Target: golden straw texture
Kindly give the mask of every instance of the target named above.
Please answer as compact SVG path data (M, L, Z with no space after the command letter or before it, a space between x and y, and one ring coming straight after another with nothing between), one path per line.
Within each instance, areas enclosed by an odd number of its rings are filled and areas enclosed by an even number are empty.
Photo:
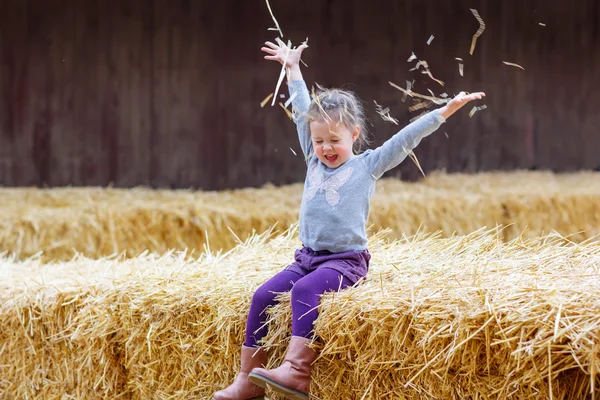
M175 190L76 188L50 189L0 189L0 205L3 211L0 221L0 252L7 252L22 260L41 252L43 261L68 260L79 253L91 258L98 258L123 253L128 257L134 257L148 251L161 254L172 249L203 251L208 240L213 250L233 248L239 239L244 240L254 233L262 233L277 223L276 232L282 232L298 220L302 191L302 183L278 187L270 185L257 189L251 188L218 192ZM433 173L418 183L408 183L393 179L380 180L373 198L369 222L375 229L390 228L396 238L422 231L434 232L441 231L443 235L466 234L482 227L508 226L503 232L503 240L509 240L519 236L534 237L555 231L579 242L600 233L600 173L555 174L543 172L517 171L508 173L456 174Z
M372 236L368 245L373 255L368 279L350 290L324 295L315 329L322 340L314 345L322 350L315 364L312 395L318 399L528 399L532 398L581 399L600 396L600 243L596 241L573 242L556 234L538 238L503 241L499 230L481 231L448 238L422 233L396 241L386 241L384 231ZM295 228L280 236L253 236L227 253L203 253L192 258L185 253L149 254L130 259L75 260L41 266L39 260L0 260L0 393L7 398L169 398L173 399L206 398L232 381L237 369L248 308L255 289L293 259L293 251L299 244ZM282 294L282 303L270 310L270 333L264 340L271 352L271 366L280 362L289 335L290 313L289 294Z

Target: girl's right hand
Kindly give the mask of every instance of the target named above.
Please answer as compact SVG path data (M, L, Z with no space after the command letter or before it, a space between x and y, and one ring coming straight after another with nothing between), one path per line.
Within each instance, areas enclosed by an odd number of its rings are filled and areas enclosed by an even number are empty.
M268 41L264 43L269 47L262 47L261 50L269 54L264 57L265 59L270 60L277 61L283 65L285 60L285 67L290 68L300 63L302 51L309 46L304 43L295 49L291 49L280 39L276 37L277 44Z

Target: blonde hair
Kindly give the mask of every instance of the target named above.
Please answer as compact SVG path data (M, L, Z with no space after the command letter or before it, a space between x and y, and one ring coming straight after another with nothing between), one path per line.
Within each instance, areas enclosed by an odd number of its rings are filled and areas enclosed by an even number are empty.
M358 124L360 128L360 133L354 145L356 151L359 152L369 144L368 135L364 110L360 100L353 92L337 88L327 89L317 85L318 91L313 91L312 100L309 107L308 114L309 121L331 121L337 124L342 124L352 132Z

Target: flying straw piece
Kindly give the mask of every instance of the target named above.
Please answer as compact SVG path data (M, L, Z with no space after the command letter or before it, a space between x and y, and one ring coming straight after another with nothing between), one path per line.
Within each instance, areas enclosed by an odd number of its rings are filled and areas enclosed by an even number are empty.
M481 106L474 106L469 113L469 116L471 119L476 112L487 108L486 104Z
M270 94L262 101L260 105L261 105L261 108L265 108L264 107L273 96L273 93Z
M473 14L477 20L479 22L480 26L476 33L473 35L472 42L470 50L470 54L473 55L477 39L482 34L485 29L485 24L481 17L480 17L478 12L474 9L470 9Z
M413 51L411 55L407 60L407 62L410 62L418 58L416 56Z
M463 71L464 65L461 63L458 64L459 72L460 76L464 76L463 73Z
M296 98L297 94L297 92L294 92L288 99L285 103L284 106L287 108L290 104Z
M474 106L469 113L469 117L472 118L472 116L477 112L477 108L478 107Z
M427 178L424 173L416 156L413 151L410 151L403 147L403 149L415 164L419 169L425 179Z
M270 6L269 1L270 0L265 0L266 2L267 7L272 18L275 23L276 27L276 30L278 30L280 34L280 37L283 38L283 34L281 29L276 19L275 18ZM270 30L273 30L271 27Z
M546 25L547 24L543 23L540 22L539 24L540 26L544 26L545 28Z
M429 96L424 95L414 92L411 90L407 90L400 87L392 82L387 82L393 87L401 91L409 96L414 97L420 98L432 101L434 103L439 105L444 104L450 101L449 99L445 99Z
M434 38L434 35L431 35L428 40L427 42L427 46L428 44L429 46Z
M375 100L374 99L375 106L376 104L376 109L377 113L381 116L384 121L390 122L396 124L394 125L398 125L398 120L390 116L389 113L390 109L387 106L384 110L381 105L377 104Z
M293 156L297 156L297 153L290 147L291 152L295 155Z
M464 60L462 58L456 57L455 60L463 62L462 61Z
M444 86L444 82L435 78L434 78L429 69L427 62L424 60L418 62L425 68L425 73L433 80L442 86Z
M407 80L406 83L406 89L407 91L411 91L412 87L412 82ZM401 100L403 102L405 102L407 97L407 93L405 92Z
M285 107L283 103L279 102L280 107L285 111L289 119L292 120L293 118L293 114Z
M409 122L411 122L411 123L417 120L425 115L429 113L429 112L430 111L426 110L424 111L420 114L410 119Z
M273 100L271 106L274 106L276 99L277 94L284 77L286 73L286 68L287 58L288 58L291 47L291 41L288 40L287 52L286 52L284 60L278 81L276 87L274 94ZM276 38L276 40L280 45L284 43L278 38Z
M410 107L407 109L411 112L419 110L424 108L428 108L433 104L431 101L423 100L424 101L420 101L414 104Z
M523 67L515 63L514 63L503 61L504 64L511 66L517 67L523 70L526 70Z

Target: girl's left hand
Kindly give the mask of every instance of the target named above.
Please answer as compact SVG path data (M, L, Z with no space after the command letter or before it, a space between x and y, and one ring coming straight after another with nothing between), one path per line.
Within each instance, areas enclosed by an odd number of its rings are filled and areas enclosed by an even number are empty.
M442 117L447 118L453 114L469 102L475 100L482 99L486 94L482 92L478 92L467 94L465 92L461 92L457 95L444 106L440 109L440 113Z
M453 98L447 105L455 109L455 111L461 108L469 102L475 100L482 99L486 94L482 92L478 92L467 94L465 92L461 92Z

